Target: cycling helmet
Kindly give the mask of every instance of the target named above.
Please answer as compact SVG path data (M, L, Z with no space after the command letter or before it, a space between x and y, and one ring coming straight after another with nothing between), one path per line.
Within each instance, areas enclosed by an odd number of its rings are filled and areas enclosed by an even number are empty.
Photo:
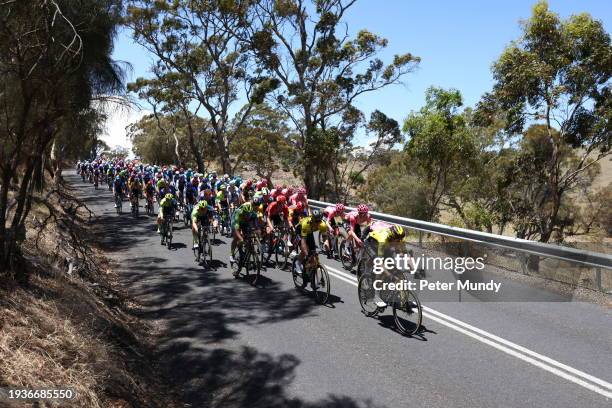
M177 169L174 174L177 175L181 174L180 173Z
M223 191L226 190L227 186L225 184L221 184L219 187L219 189Z
M199 201L197 205L197 211L201 211L202 210L207 209L207 203L204 201Z
M340 203L337 203L335 207L337 213L343 213L345 211L345 207L344 204Z
M322 213L318 210L316 209L312 211L311 218L314 221L318 222L322 221Z
M287 188L283 188L281 192L281 196L282 194L283 196L288 197L289 195L289 190Z
M286 197L283 195L279 195L276 199L276 201L280 204L284 204L286 201Z
M357 207L357 212L360 214L367 214L369 213L369 209L367 205L365 204L359 204Z
M231 186L235 186L236 184L236 180L230 180L229 185Z
M400 239L405 237L405 232L403 227L398 225L394 225L390 227L390 237L396 239Z
M264 186L261 190L262 195L264 196L268 196L269 194L269 190L265 187Z
M264 186L263 182L261 181L260 181L256 183L256 189L259 190Z
M168 192L165 196L166 199L170 199L169 200L174 198L173 194L169 193Z
M254 196L252 199L253 206L254 205L258 205L262 203L262 197L260 196Z
M245 203L241 206L244 210L248 212L252 212L253 210L252 204L248 202L246 203Z
M306 189L302 187L300 187L299 189L298 187L297 194L300 195L305 195L306 193Z

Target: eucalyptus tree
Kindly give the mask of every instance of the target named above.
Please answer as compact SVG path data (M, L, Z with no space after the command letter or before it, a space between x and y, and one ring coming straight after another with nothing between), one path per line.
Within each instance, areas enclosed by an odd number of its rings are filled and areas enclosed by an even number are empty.
M240 25L242 6L240 2L178 0L174 1L140 0L129 0L125 22L133 31L133 38L159 59L154 67L160 77L172 76L189 85L174 87L173 91L183 93L181 100L200 103L206 113L215 138L216 149L224 172L231 172L230 148L237 131L248 117L254 105L262 102L267 91L274 86L274 82L262 76L252 68L252 62L243 43L237 40L232 31ZM237 125L230 129L230 117L233 110L242 112ZM246 108L236 107L240 102L245 102Z
M356 109L353 103L361 96L399 82L403 76L414 69L420 59L411 54L395 55L390 63L386 64L376 55L388 45L387 40L364 29L351 37L345 17L348 10L355 5L356 0L262 0L252 2L251 6L238 13L241 23L235 27L226 27L246 44L256 57L260 69L274 76L283 86L269 95L271 100L287 113L299 135L299 148L302 152L299 163L300 172L311 196L316 197L322 194L330 167L336 172L335 164L320 159L324 149L337 149L341 146L328 143L336 137L332 133L336 132L345 112Z
M483 96L476 113L477 122L487 125L500 116L505 119L505 131L512 136L521 136L526 128L535 124L544 134L540 144L545 147L546 156L538 173L530 173L541 182L541 193L533 203L530 214L525 214L524 209L513 214L515 224L524 226L518 231L519 235L547 242L564 221L560 211L565 196L571 193L596 163L610 154L612 127L612 92L610 79L612 72L612 48L609 34L605 30L602 23L585 13L574 15L565 20L549 10L546 1L534 5L532 17L523 23L521 37L508 46L493 66L494 85L492 91ZM570 159L568 150L577 157Z

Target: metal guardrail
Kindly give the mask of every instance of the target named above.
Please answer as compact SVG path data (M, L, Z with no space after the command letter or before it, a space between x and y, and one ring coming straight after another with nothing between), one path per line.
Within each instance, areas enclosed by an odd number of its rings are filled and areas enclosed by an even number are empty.
M374 219L408 227L414 230L446 236L518 251L531 254L558 259L601 268L612 269L612 255L543 243L471 230L434 223L375 212L369 212ZM315 208L324 208L335 204L308 199L309 205ZM345 207L349 210L355 210L351 207Z

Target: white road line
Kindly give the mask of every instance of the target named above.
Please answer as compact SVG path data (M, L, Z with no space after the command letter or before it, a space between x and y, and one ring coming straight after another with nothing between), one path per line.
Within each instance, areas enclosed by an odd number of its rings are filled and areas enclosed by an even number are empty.
M510 355L520 359L537 367L549 372L608 398L612 398L612 384L545 356L466 323L437 311L428 307L423 306L423 314L428 318L461 333ZM328 265L325 265L331 275L357 287L357 279L353 276ZM603 388L582 380L585 379L602 386ZM561 371L562 369L568 372Z

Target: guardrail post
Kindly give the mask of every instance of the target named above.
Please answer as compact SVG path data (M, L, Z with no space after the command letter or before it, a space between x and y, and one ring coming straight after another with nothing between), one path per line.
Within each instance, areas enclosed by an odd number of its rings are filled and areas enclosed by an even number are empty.
M601 268L596 268L596 278L595 276L596 282L596 286L597 288L600 292L604 292L604 290L602 286L601 277Z
M423 232L420 230L418 231L419 237L419 247L422 248L423 248L422 241L422 236Z

